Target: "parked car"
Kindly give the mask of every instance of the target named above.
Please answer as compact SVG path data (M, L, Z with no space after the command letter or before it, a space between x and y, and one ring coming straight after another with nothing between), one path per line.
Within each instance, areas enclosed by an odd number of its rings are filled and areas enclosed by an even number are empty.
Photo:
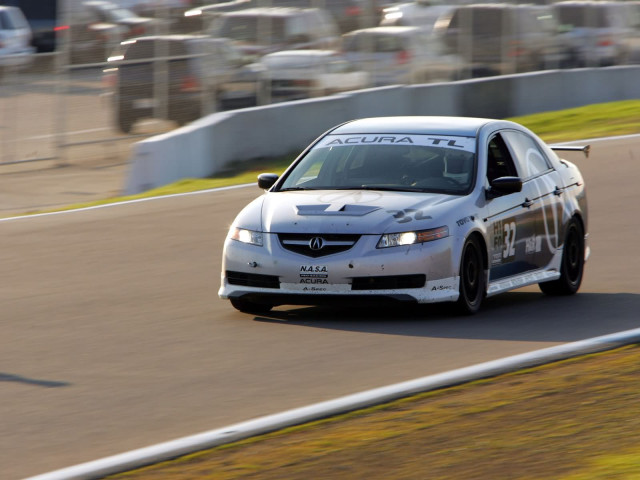
M307 98L328 95L339 92L365 88L370 85L369 74L363 71L359 71L342 55L338 52L333 50L287 50L264 55L260 61L265 67L265 74L269 81L269 96L272 102Z
M20 9L28 22L31 30L31 44L35 49L35 53L42 53L53 52L56 48L56 36L55 31L62 26L58 19L58 0L2 0L3 5L16 7Z
M380 26L412 26L419 27L429 32L432 31L435 25L443 16L452 12L455 6L450 4L445 5L437 4L414 2L409 2L405 3L401 3L389 6L383 9L380 22Z
M350 121L330 129L306 149L282 175L259 174L258 187L268 191L250 203L236 217L224 242L219 296L244 313L263 314L278 305L323 305L455 302L463 314L477 313L486 297L536 283L546 295L572 295L579 290L589 253L587 197L583 178L577 166L558 157L556 153L535 134L517 123L492 119L411 116L371 118Z
M478 76L524 72L565 66L568 58L568 48L559 35L559 28L550 7L541 5L482 4L458 5L452 12L439 20L434 29L435 34L442 36L450 50L462 56L473 76Z
M267 4L262 0L221 0L216 2L209 0L208 5L197 7L185 12L184 16L189 18L191 31L202 29L214 18L224 12L235 11L266 6L273 7L318 8L322 9L329 13L341 33L347 32L355 29L375 26L379 21L381 12L376 2L368 0L270 0Z
M637 58L640 51L640 22L638 10L632 2L592 1L575 1L571 0L552 4L553 9L564 31L562 35L570 46L572 66L598 66L619 65L629 63L630 59Z
M141 16L154 18L167 22L169 26L167 30L161 34L192 33L185 25L185 12L215 2L215 0L111 0L117 2ZM219 0L223 2L229 0Z
M209 0L207 5L192 8L183 12L183 18L180 23L180 30L186 33L201 33L207 30L215 18L226 12L236 11L246 9L255 6L253 0L222 0L215 3Z
M70 56L69 60L73 63L87 63L104 62L115 47L125 40L147 34L153 33L153 28L156 22L153 18L141 17L130 10L119 6L109 1L99 0L84 1L70 13L70 25L69 44Z
M356 30L343 35L343 49L346 58L360 69L370 73L373 85L409 84L456 80L463 66L461 58L456 54L448 53L440 37L426 33L420 27L402 26L382 26Z
M314 8L305 9L299 8L269 7L271 8L253 8L232 12L226 12L216 18L208 32L211 36L230 39L244 52L258 57L275 51L297 49L334 49L339 46L340 38L336 24L331 17L325 10Z
M0 67L19 67L27 65L32 61L35 50L31 43L32 36L30 26L22 12L19 8L10 6L0 6Z
M115 123L122 132L129 133L140 118L159 118L174 121L182 125L219 109L233 108L256 105L260 99L263 74L259 64L251 64L229 41L202 35L143 36L123 43L121 47L108 61L113 65L105 70L105 81L113 90L113 100Z

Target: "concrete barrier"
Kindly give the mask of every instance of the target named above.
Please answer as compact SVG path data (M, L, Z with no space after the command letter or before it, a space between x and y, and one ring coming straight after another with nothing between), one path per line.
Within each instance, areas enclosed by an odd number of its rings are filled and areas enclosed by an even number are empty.
M337 124L356 118L399 115L444 115L501 118L558 110L591 104L640 98L640 65L590 69L554 70L437 84L383 87L340 94L328 97L290 102L212 114L182 128L134 144L130 170L125 187L126 194L135 194L186 178L203 178L212 176L239 161L280 156L300 151L326 130Z

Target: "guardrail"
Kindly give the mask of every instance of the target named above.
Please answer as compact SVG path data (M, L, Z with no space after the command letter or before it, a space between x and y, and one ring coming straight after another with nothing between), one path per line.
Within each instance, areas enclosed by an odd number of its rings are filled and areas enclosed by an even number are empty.
M575 107L590 104L640 98L640 66L545 71L523 74L467 80L449 83L384 87L357 91L316 99L311 99L212 114L177 130L140 141L133 145L130 172L124 189L126 194L135 194L186 178L204 178L213 176L235 162L252 159L277 157L301 150L327 129L342 122L361 117L403 115L443 115L503 118Z

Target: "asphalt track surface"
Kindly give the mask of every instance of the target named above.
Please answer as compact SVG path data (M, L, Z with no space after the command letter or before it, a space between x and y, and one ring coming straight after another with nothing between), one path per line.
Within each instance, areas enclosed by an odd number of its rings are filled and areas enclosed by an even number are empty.
M62 214L0 222L0 260L3 267L0 294L0 479L15 479L46 472L211 429L369 389L550 346L638 327L640 323L640 258L636 246L639 228L637 218L640 138L632 137L594 142L589 160L572 153L565 155L580 165L588 185L592 255L580 294L569 298L546 298L533 286L489 299L481 313L473 317L456 317L443 305L414 309L343 309L280 307L267 317L252 317L235 312L227 302L217 299L221 248L229 223L244 204L261 193L256 187L183 196Z

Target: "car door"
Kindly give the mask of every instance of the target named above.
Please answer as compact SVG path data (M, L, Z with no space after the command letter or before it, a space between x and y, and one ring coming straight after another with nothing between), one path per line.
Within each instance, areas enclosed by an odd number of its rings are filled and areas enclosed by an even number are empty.
M527 239L525 247L527 254L534 253L536 266L541 269L549 264L555 252L562 241L559 236L563 205L562 200L562 179L534 138L524 132L514 131L505 131L502 135L530 192L529 199L532 204L529 208L535 217L535 236Z
M534 189L531 182L523 182L522 192L517 192L506 194L492 193L490 188L487 203L487 222L489 238L489 281L493 282L527 272L537 268L535 253L528 246L535 235L536 213L533 207L536 203L532 201ZM490 137L486 146L487 152L487 167L486 176L489 186L495 178L505 177L522 177L519 166L513 159L512 154L505 141L503 132L498 132Z

